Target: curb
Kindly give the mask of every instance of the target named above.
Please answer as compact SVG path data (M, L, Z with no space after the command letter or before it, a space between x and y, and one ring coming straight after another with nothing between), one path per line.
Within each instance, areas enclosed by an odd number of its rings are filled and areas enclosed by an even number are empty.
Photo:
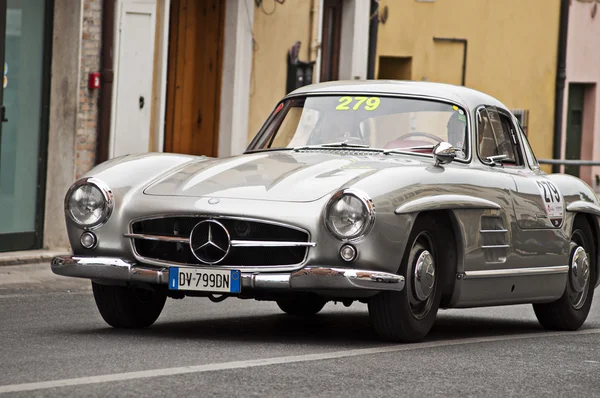
M30 251L0 253L0 266L20 265L25 264L45 263L49 264L53 257L60 255L68 255L71 253L66 250L59 251L39 250L34 250Z

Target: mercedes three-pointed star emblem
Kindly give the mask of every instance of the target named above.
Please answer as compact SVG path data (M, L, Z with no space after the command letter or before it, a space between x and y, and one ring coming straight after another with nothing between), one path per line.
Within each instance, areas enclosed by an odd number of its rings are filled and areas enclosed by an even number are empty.
M230 247L230 237L228 232L224 225L215 220L204 220L195 225L190 234L190 247L195 257L202 262L208 264L216 264L222 261L228 254Z

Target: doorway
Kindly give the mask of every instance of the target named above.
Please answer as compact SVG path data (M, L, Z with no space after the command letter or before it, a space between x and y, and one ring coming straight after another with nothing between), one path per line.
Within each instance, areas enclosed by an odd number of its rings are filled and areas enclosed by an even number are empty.
M571 160L581 160L582 131L583 125L584 100L585 84L569 84L567 112L567 126L566 149L566 159ZM578 177L580 176L580 166L572 165L565 165L565 173Z
M111 142L109 152L109 157L115 157L131 153L141 153L149 151L150 143L150 125L152 94L152 85L155 33L156 4L151 2L146 4L136 3L130 0L119 1L117 20L118 27L115 50L115 89L113 99L113 115L111 133Z
M0 88L0 252L37 249L42 247L43 217L47 148L50 65L51 58L50 49L52 34L52 20L53 0L0 0L0 64L4 68L3 83Z
M222 60L225 2L220 0L172 0L170 12L169 57L166 109L166 119L164 147L165 152L171 152L216 157L218 152L218 143ZM230 109L226 112L235 111Z
M589 160L593 159L594 138L593 134L594 128L596 101L596 85L588 83L570 83L568 91L567 116L566 143L565 158L572 160ZM566 165L564 171L568 174L579 177L587 183L592 185L592 166L578 166Z
M323 22L322 55L320 69L320 82L339 80L339 68L340 56L341 36L342 12L343 0L325 0L323 6Z

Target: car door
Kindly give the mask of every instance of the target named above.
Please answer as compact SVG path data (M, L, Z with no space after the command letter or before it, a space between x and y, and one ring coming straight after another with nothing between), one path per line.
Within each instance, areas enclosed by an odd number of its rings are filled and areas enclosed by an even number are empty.
M484 142L480 144L482 160L493 158L501 169L512 176L515 183L515 189L513 193L514 208L519 228L524 229L532 229L561 228L564 216L564 201L562 195L558 189L540 169L536 162L532 165L533 154L518 124L509 113L494 107L487 107L479 111L490 127L488 137L483 137Z
M516 252L520 254L520 262L525 266L551 265L548 258L537 258L531 257L550 254L562 254L564 250L564 239L561 228L564 218L564 198L558 188L539 167L531 149L515 118L506 111L493 107L487 107L482 111L482 116L489 124L491 133L493 137L493 143L480 143L482 160L497 163L494 167L498 167L511 176L514 181L514 188L511 193L517 225L512 232L512 244Z
M494 107L481 106L476 109L477 138L473 153L479 158L481 164L480 168L485 171L486 188L482 195L493 195L493 198L482 196L487 199L491 199L502 206L504 211L498 212L488 212L482 215L479 226L480 240L484 263L475 265L478 269L515 268L519 266L518 256L515 255L515 238L513 233L516 223L516 216L514 210L514 200L515 182L511 175L506 170L499 161L499 154L502 148L502 142L497 142L501 136L496 137L493 122L498 119L497 112Z

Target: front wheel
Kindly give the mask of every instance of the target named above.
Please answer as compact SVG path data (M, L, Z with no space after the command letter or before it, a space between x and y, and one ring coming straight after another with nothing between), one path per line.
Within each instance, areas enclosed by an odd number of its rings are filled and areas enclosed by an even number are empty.
M584 218L577 217L574 223L571 239L571 246L568 277L564 293L561 298L551 303L533 304L534 311L539 322L544 328L552 330L578 330L586 320L590 310L593 297L595 281L595 252L593 242L593 236L591 228Z
M296 297L288 299L277 300L277 304L282 311L290 315L299 316L309 316L316 315L323 308L326 303L325 299L315 296L308 296L304 297Z
M117 328L144 328L153 324L159 316L163 308L166 301L166 293L162 291L123 286L104 285L92 282L92 288L97 307L103 319L111 326Z
M436 223L432 217L420 217L416 222L408 241L407 251L402 260L399 273L405 277L405 288L401 291L384 291L370 299L368 305L371 322L379 336L386 340L405 342L415 342L421 340L428 334L434 323L441 299L443 281L440 277L443 273L443 267L447 265L441 263L441 254L446 252L443 248L444 237L449 241L446 228Z

